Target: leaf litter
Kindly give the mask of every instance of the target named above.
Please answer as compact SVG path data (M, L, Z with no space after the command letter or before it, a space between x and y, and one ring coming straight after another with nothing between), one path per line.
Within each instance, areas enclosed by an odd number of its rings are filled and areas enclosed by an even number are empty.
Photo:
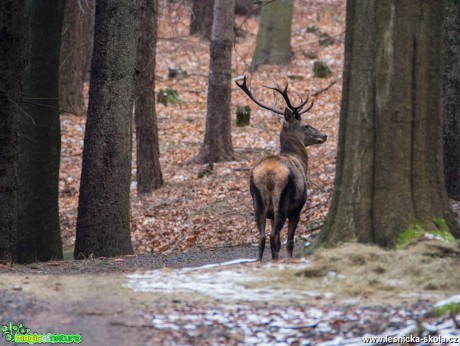
M429 256L424 249L405 256L370 247L345 245L338 250L320 250L309 263L249 264L235 271L222 267L176 272L170 269L132 274L127 280L133 287L143 280L144 290L168 278L178 286L204 296L207 291L194 292L201 280L208 281L208 291L214 291L218 303L202 302L198 304L173 299L156 306L154 310L143 310L143 315L156 330L151 343L178 345L195 344L258 345L314 345L322 342L326 345L362 345L360 337L365 334L426 333L428 329L458 333L455 316L431 317L426 315L435 301L458 291L457 274L448 268L458 268L458 256ZM184 2L159 1L156 89L176 89L182 101L176 105L157 105L161 161L165 185L150 196L137 196L135 183L136 163L133 154L131 194L131 219L132 239L137 261L147 254L170 254L195 249L256 243L258 235L253 220L251 199L248 187L249 170L264 156L277 152L280 127L277 116L256 107L232 84L232 139L237 161L214 164L212 171L205 175L206 165L185 165L187 161L197 154L203 141L206 109L206 93L209 57L208 42L188 35L190 10ZM282 102L263 86L273 79L282 84L289 81L291 95L299 101L306 93L317 94L314 107L307 117L312 125L328 135L328 141L322 145L309 148L309 195L297 231L298 239L306 239L312 231L320 228L328 209L334 179L343 58L345 2L340 0L297 0L295 4L292 41L294 55L292 63L286 66L263 66L256 72L249 72L248 68L254 51L258 22L255 18L236 17L236 25L242 34L236 38L233 54L232 77L248 74L250 87L259 100L269 104ZM85 118L65 114L61 116L62 144L60 187L60 206L61 228L65 251L73 252L78 201ZM258 292L249 296L264 298L225 303L219 289L224 281L234 289L227 294L239 295L241 291ZM234 113L238 103L251 106L251 124L247 127L234 127ZM313 67L316 60L324 61L332 71L332 76L324 79L313 78ZM168 79L168 69L173 66L187 72L179 78ZM327 35L334 43L324 47L319 41ZM115 267L126 265L131 258L109 264ZM399 266L413 254L409 267ZM36 267L44 271L60 269ZM423 321L429 325L417 330ZM302 292L298 298L293 292Z
M182 2L172 4L160 0L156 78L156 89L176 89L182 100L181 104L167 106L157 104L161 162L165 185L150 196L144 197L137 196L135 180L136 172L135 154L132 162L131 217L132 240L136 253L167 253L187 250L191 248L225 246L256 243L258 235L253 221L252 206L248 185L250 169L264 156L277 152L280 127L277 116L257 107L232 83L232 138L237 161L215 164L212 173L199 177L205 166L184 164L198 154L204 134L209 45L207 41L187 35L190 9ZM342 67L344 4L338 1L297 1L295 7L292 44L295 54L292 63L287 66L263 66L257 72L249 73L248 68L254 48L258 24L258 19L237 16L236 24L245 35L237 37L233 53L232 77L248 73L252 90L262 102L274 103L274 94L261 85L272 83L272 78L281 84L290 81L290 94L297 99L326 87L334 79L340 78ZM298 236L307 235L312 222L321 222L326 214L333 183L341 82L316 97L315 106L307 116L313 125L329 136L326 144L309 149L309 197L298 227ZM60 189L61 228L65 251L72 252L74 246L85 119L65 114L61 116L62 136L62 147ZM326 59L334 73L333 77L324 80L313 78L313 61L305 57L306 49L315 49L319 59ZM241 128L234 126L237 103L249 105L252 111L250 126ZM316 34L306 32L306 28L313 24L336 39L336 45L321 47ZM185 77L168 80L168 70L172 65L187 71Z

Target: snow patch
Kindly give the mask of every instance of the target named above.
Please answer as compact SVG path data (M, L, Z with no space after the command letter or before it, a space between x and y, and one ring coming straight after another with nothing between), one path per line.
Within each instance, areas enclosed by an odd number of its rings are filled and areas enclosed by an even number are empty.
M200 293L206 296L221 300L222 299L244 301L268 301L273 300L278 302L284 300L321 297L330 297L331 293L305 291L283 288L270 287L270 278L262 275L259 275L260 271L255 271L250 268L237 267L230 269L220 269L223 267L238 264L253 262L256 260L250 259L240 259L227 262L206 265L195 268L187 268L175 270L165 269L150 271L143 273L136 273L127 275L128 281L124 286L138 292L161 292L165 293L192 292ZM265 266L271 269L284 270L285 264L270 265ZM257 285L257 287L251 287L251 284L256 284L261 282L267 282L267 285Z

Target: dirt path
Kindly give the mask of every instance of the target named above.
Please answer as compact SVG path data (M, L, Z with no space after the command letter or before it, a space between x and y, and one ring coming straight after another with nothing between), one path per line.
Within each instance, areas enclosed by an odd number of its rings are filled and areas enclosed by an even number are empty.
M459 290L428 290L410 291L405 287L387 286L381 290L386 279L382 273L378 289L348 292L349 296L338 294L346 291L341 285L351 286L346 280L357 281L352 275L331 272L319 277L304 277L305 268L312 268L305 260L236 264L215 267L180 268L243 258L255 258L257 248L244 247L196 251L164 257L142 256L105 260L74 261L9 267L1 274L0 289L0 322L5 323L22 324L31 329L32 333L54 333L81 334L83 345L313 345L334 340L343 340L336 345L343 344L345 339L358 338L367 333L375 335L415 328L420 321L433 325L452 323L448 318L442 319L427 315L434 303ZM377 253L371 248L368 252L384 266L386 252ZM341 259L352 258L346 251L355 253L357 248L345 249L340 254ZM459 261L456 257L443 259L451 267ZM362 248L358 248L363 255L359 262L368 260ZM395 256L386 254L388 261ZM2 336L0 344L7 344ZM348 345L359 345L363 343L355 342ZM446 326L451 331L456 328Z

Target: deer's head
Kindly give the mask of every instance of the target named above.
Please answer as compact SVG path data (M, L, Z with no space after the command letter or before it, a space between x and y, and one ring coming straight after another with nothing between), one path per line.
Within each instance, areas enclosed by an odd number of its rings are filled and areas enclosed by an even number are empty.
M271 106L266 105L256 100L247 86L246 81L246 77L245 75L242 83L235 82L246 94L254 102L261 107L283 116L282 121L282 125L281 138L295 138L301 141L306 146L323 143L327 140L327 135L323 134L301 118L301 115L309 111L313 107L314 101L312 101L304 110L303 107L306 106L309 100L309 95L307 94L306 100L301 102L298 106L293 106L287 94L288 83L283 90L275 81L275 87L264 86L277 92L282 96L286 103L284 111Z

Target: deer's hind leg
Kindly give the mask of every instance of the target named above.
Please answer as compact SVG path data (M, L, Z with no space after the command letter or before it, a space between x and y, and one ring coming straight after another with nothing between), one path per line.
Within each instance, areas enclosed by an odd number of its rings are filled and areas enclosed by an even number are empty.
M256 221L257 227L259 231L259 244L258 242L259 249L259 253L258 260L262 262L263 254L264 252L266 239L265 238L266 219L266 215L261 215L264 213L256 213Z
M281 246L280 235L282 229L285 223L286 219L285 213L275 212L274 219L272 223L272 229L270 235L270 243L271 247L272 257L273 260L277 260L279 258L279 254Z
M264 203L260 191L254 183L251 175L250 186L250 191L252 196L253 202L255 220L259 233L259 251L258 260L262 262L265 246L265 233L267 214L268 212L267 207L267 203Z
M300 218L300 214L295 214L289 218L288 229L287 249L288 257L292 258L293 254L294 244L294 237L296 229L297 226Z

